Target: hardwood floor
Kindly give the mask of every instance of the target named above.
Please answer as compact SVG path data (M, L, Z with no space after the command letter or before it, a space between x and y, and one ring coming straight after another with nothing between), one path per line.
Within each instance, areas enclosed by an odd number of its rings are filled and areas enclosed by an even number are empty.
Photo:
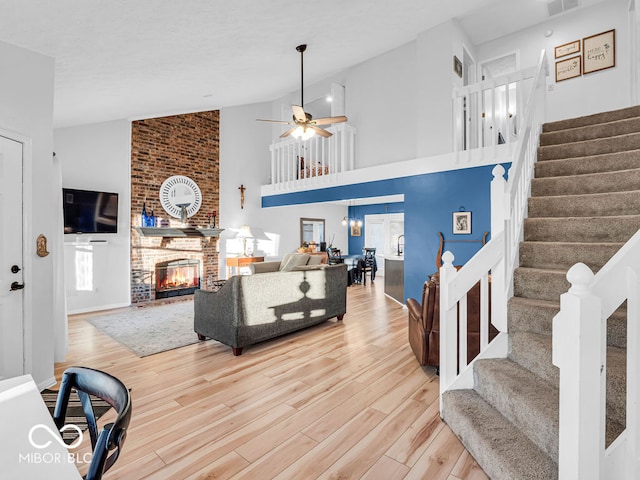
M265 479L472 480L488 479L438 415L438 379L433 368L418 366L407 342L406 310L384 295L382 278L377 284L357 285L348 288L348 310L343 322L331 321L291 335L246 348L241 356L233 357L230 348L211 340L141 359L84 320L91 315L70 316L70 350L65 363L55 365L58 380L66 366L82 365L107 371L121 379L132 390L133 416L122 455L105 477L112 479ZM99 423L114 420L111 411ZM90 446L84 444L83 451L90 451ZM78 465L83 474L87 466Z

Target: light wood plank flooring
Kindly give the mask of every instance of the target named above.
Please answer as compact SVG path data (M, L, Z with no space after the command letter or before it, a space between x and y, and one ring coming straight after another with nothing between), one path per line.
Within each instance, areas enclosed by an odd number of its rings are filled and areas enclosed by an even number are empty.
M384 295L382 278L378 283L348 287L348 310L343 322L331 321L297 333L245 349L242 355L234 358L230 348L211 340L141 359L85 321L90 315L70 316L70 350L66 362L56 365L57 379L68 365L82 365L104 370L120 378L132 390L133 416L122 456L106 476L109 480L164 479L268 479L469 480L488 479L438 415L438 379L433 368L419 367L407 343L406 310ZM112 412L101 419L101 423L114 419ZM87 466L78 465L83 474Z

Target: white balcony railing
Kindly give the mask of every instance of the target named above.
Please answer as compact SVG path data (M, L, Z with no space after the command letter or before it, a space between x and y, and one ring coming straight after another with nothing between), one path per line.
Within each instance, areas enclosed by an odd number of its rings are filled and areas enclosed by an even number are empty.
M297 140L291 137L275 141L270 145L271 157L271 185L287 188L298 186L307 186L329 184L333 182L335 174L355 169L355 128L348 124L338 124L326 129L334 135L327 138L317 135L305 141Z

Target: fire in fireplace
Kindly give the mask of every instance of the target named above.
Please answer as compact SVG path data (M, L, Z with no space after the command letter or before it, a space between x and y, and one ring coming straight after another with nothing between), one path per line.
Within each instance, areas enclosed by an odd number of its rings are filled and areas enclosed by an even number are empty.
M158 263L155 267L156 289L156 299L184 295L193 294L196 290L200 288L200 264L199 260L182 259L171 261Z

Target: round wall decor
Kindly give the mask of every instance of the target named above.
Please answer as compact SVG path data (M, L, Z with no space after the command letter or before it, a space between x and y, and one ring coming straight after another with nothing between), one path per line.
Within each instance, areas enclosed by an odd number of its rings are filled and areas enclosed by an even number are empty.
M165 211L174 218L181 218L182 205L186 207L187 217L191 217L197 213L201 206L202 202L202 194L197 184L191 178L184 176L176 175L168 178L163 182L160 188L159 196L161 204Z

